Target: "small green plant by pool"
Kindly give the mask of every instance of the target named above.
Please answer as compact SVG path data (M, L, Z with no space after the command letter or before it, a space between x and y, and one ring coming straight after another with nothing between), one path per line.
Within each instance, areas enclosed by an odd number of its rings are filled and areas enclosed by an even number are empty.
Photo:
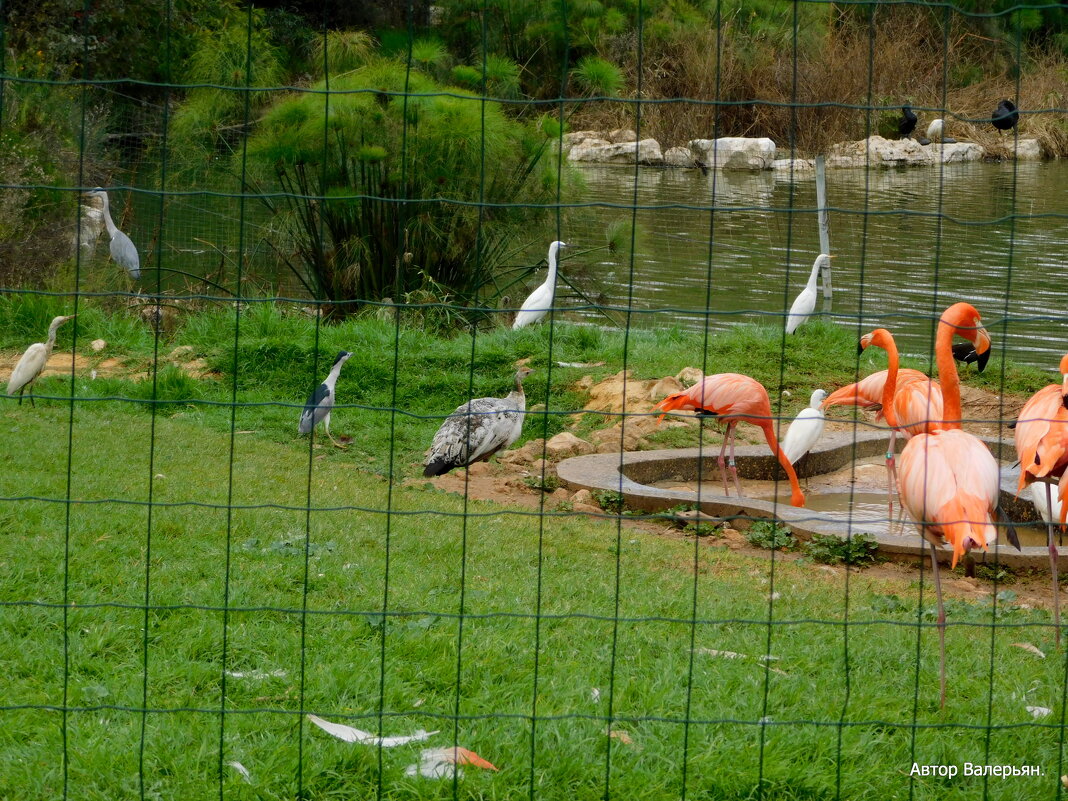
M772 521L757 521L745 532L745 536L749 543L758 547L773 550L789 550L795 547L798 542L788 528Z
M625 509L625 502L622 494L614 491L600 490L602 491L595 491L593 495L598 504L607 512L618 514L622 514Z
M802 546L805 554L817 562L828 564L844 564L856 566L869 566L877 562L878 544L873 536L866 534L858 534L846 539L833 535L814 534L811 539Z

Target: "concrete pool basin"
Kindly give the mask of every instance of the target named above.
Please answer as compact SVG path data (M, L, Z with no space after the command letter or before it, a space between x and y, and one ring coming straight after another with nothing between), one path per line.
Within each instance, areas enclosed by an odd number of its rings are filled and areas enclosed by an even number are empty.
M735 449L737 469L744 493L750 491L746 483L779 481L776 498L738 497L724 495L716 460L720 445L706 447L587 455L570 458L557 464L557 475L569 488L619 492L630 509L656 513L683 504L697 504L701 511L742 530L758 519L778 519L803 541L817 534L830 534L845 538L853 534L873 533L882 557L909 560L931 551L908 520L893 534L868 531L863 520L854 520L845 512L827 512L789 506L789 485L783 470L765 445L740 446ZM885 470L881 465L887 442L886 432L844 432L826 434L814 450L797 462L796 469L804 490L805 480L836 472L862 461L878 461L885 495ZM1016 455L1011 443L982 437L997 458L1002 456L1001 507L1013 522L1025 526L1040 522L1029 496L1014 497L1019 468L1011 467ZM1045 545L1025 545L1020 552L1007 543L1002 532L987 552L972 550L975 563L995 563L1014 568L1049 569L1049 554ZM700 491L654 485L666 482L700 482ZM939 561L949 564L953 551L942 548ZM1044 532L1029 539L1044 542ZM849 492L849 484L837 492ZM898 438L899 453L904 439ZM1068 565L1062 554L1061 565Z

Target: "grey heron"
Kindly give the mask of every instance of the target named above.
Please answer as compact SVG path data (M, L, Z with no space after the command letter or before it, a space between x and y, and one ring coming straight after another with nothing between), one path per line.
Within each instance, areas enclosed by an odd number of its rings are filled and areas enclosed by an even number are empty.
M16 365L9 379L7 390L8 396L18 393L20 406L22 401L23 392L27 389L31 390L31 405L35 406L34 397L32 393L32 386L43 370L54 347L57 329L63 324L77 315L56 316L51 322L48 332L48 337L44 343L34 343L29 346Z
M553 305L557 272L557 260L560 249L567 247L566 243L559 241L553 241L550 246L548 252L548 274L546 280L528 296L521 306L513 324L513 329L519 329L538 322L547 315Z
M513 391L504 398L487 397L475 399L463 404L447 417L435 435L425 462L424 477L440 476L456 467L464 467L481 460L488 460L491 456L515 442L521 434L525 415L525 397L522 382L532 371L522 367L515 375Z
M91 197L96 197L102 199L102 208L104 220L110 239L110 253L113 260L128 271L131 277L136 280L140 277L140 267L138 251L130 238L115 225L110 213L108 194L105 190L98 188L86 194Z
M820 272L825 266L829 268L830 264L830 256L826 254L820 254L814 262L809 279L804 290L798 295L791 306L786 325L786 333L791 334L814 312L817 298L817 283Z
M331 412L335 402L335 387L343 364L353 355L346 351L341 351L337 356L327 377L310 395L299 419L298 430L299 434L310 434L316 425L323 421L327 436L336 447L343 447L330 435L329 426Z

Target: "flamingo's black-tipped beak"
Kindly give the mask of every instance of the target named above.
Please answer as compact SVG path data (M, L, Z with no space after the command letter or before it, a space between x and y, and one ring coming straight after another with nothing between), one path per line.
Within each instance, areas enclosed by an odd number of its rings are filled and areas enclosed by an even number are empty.
M988 348L977 355L976 363L978 372L983 372L990 358L992 352L992 348Z
M864 345L863 341L859 341L857 347L857 354L859 355L863 353L865 349L865 345Z

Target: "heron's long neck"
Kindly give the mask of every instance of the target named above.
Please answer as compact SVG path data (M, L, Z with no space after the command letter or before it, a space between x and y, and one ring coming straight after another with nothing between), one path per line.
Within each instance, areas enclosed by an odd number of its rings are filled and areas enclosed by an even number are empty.
M118 230L110 214L108 197L106 193L101 194L103 208L102 208L105 225L110 236L113 237Z
M552 290L554 290L557 276L557 261L556 252L551 252L548 257L548 274L545 283Z
M59 325L50 325L47 339L45 343L46 353L46 360L48 354L50 354L54 347Z
M815 289L817 283L821 262L821 260L817 259L813 266L808 280L807 287L809 289Z
M324 382L329 386L333 387L339 377L340 371L344 362L334 365Z
M899 355L894 339L888 338L883 346L888 354L888 372L882 396L882 412L889 426L894 427L898 425L893 403L899 371Z
M936 335L935 352L943 398L944 420L944 428L961 429L962 408L958 373L952 353L952 340L956 326L952 325L943 318L939 322L939 327Z

